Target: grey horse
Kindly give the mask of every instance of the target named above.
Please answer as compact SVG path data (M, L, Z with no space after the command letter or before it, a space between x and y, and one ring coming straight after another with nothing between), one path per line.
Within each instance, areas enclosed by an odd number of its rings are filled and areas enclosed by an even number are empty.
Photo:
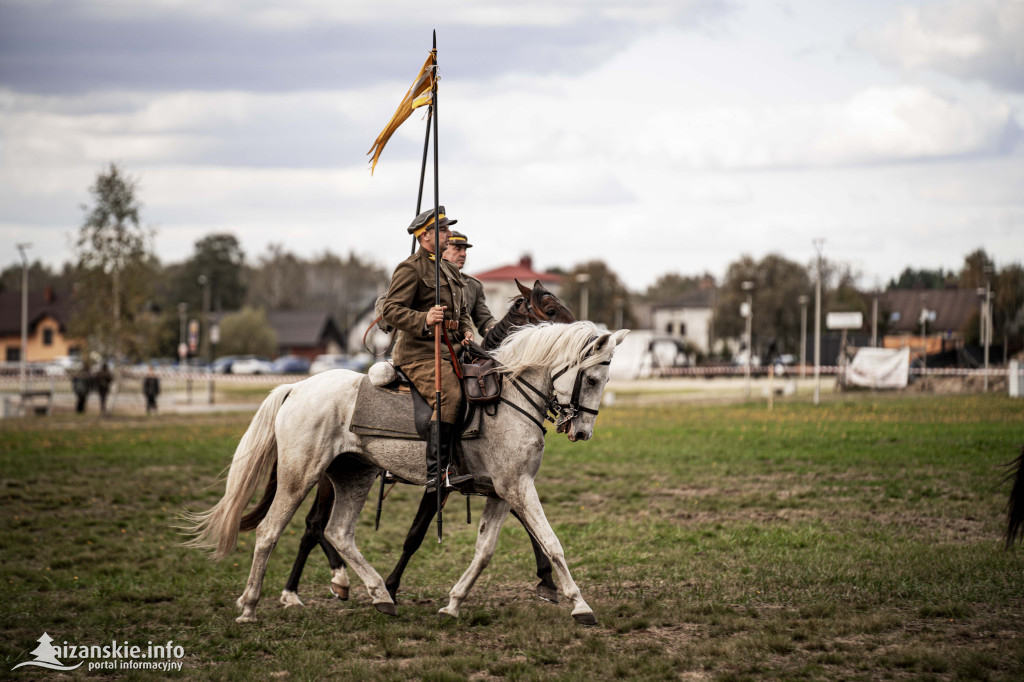
M207 512L191 515L192 546L212 550L214 559L223 558L236 545L240 519L260 480L277 464L277 490L269 511L256 530L253 561L246 588L236 603L243 612L236 621L253 623L269 555L298 507L325 472L333 485L336 499L324 535L366 587L374 606L383 613L397 615L384 581L357 549L354 538L357 518L379 469L386 469L415 484L426 484L426 471L420 442L355 435L349 428L362 374L336 369L274 390L261 406L236 449L227 477L225 496ZM561 591L578 623L594 624L597 620L571 575L561 546L545 516L534 483L546 444L541 424L550 397L559 403L557 430L573 441L587 441L592 435L612 356L628 330L602 331L589 321L564 325L540 325L512 333L494 353L507 377L506 397L515 407L505 405L483 423L481 437L464 443L465 457L471 470L489 476L497 494L487 499L480 523L474 558L449 595L449 602L439 612L455 618L473 584L494 553L500 527L511 509L515 510L551 562Z

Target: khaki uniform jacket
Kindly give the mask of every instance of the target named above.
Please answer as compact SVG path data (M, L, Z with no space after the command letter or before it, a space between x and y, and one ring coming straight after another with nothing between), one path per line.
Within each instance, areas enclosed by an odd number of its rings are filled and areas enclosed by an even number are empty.
M477 279L464 273L460 273L465 283L464 295L466 300L466 306L469 311L470 317L478 332L476 342L482 343L483 337L496 322L486 303L482 282Z
M396 267L382 306L382 313L385 320L398 330L398 337L393 355L394 363L400 367L413 361L433 358L434 350L433 329L426 328L426 313L435 303L435 276L433 255L422 247ZM464 297L464 282L457 267L441 259L441 305L446 306L445 320L458 320L458 333L448 332L453 345L466 333L474 331ZM451 359L446 346L442 341L441 348L443 358Z

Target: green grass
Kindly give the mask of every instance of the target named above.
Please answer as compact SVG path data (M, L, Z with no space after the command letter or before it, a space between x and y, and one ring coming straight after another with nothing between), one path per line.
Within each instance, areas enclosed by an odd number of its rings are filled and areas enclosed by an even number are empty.
M997 396L909 398L865 395L822 404L733 405L603 409L594 441L574 444L552 433L537 486L577 582L600 620L596 628L576 626L565 607L536 600L533 555L522 527L510 519L493 558L454 622L435 615L472 555L476 527L465 525L465 501L454 497L446 511L446 539L441 546L428 539L405 575L397 620L377 613L356 577L348 603L328 598L328 566L318 550L312 556L300 591L306 609L282 609L277 602L302 531L301 519L294 520L271 559L256 625L236 625L234 602L244 587L251 557L251 535L220 564L181 547L175 517L184 509L205 510L224 492L218 478L248 422L248 415L109 419L65 417L0 421L0 595L0 671L14 679L49 679L56 674L37 668L10 669L26 659L44 630L58 643L103 644L114 638L142 645L172 640L186 651L182 679L383 679L387 680L536 679L879 679L1018 680L1024 677L1024 550L1002 551L1001 534L1007 486L1000 486L1001 464L1015 457L1024 441L1024 403ZM362 551L382 575L391 570L420 495L419 489L398 486L387 500L381 530L375 533L370 503L356 533ZM152 679L168 674L128 672L106 676ZM483 501L473 499L475 521Z

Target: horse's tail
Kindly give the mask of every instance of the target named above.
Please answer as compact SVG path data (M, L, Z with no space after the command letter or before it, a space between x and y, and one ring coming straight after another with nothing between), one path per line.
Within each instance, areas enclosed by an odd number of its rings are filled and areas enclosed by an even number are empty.
M262 498L253 509L243 516L240 522L239 527L240 532L246 532L254 530L265 517L268 512L276 494L277 482L277 464L275 460L270 472L269 478Z
M1024 539L1024 447L1017 458L1006 465L1007 471L1004 482L1013 478L1014 480L1006 507L1007 525L1005 536L1005 549L1010 549L1014 543Z
M291 390L292 385L283 385L274 389L260 407L237 447L228 472L225 495L215 506L206 512L185 515L185 519L193 524L185 530L194 537L186 542L186 546L213 551L212 558L219 561L235 547L240 527L240 520L247 504L256 491L260 480L277 462L277 444L274 424L278 412Z

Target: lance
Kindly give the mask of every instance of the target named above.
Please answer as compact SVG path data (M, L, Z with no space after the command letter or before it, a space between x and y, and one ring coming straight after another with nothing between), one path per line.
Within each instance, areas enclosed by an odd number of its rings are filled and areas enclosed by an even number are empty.
M439 248L439 179L438 126L438 90L437 86L438 74L436 34L436 28L433 32L433 45L432 49L434 76L432 80L431 112L433 123L433 134L434 223L435 306L441 306L440 294L441 286L440 282L441 254ZM435 324L435 413L437 428L430 431L435 440L435 450L437 454L438 470L436 485L437 533L439 544L442 539L442 527L443 476L447 472L442 472L441 425L441 347L442 322Z
M427 110L427 120L421 164L421 172L419 181L417 201L414 216L418 216L422 209L422 201L429 144L430 140L433 104ZM385 480L388 472L382 470L376 511L375 530L379 529L379 525L385 493ZM415 253L417 248L417 238L412 236L410 256ZM432 102L436 97L436 83L432 91ZM434 41L434 48L436 51L436 31ZM436 69L434 76L436 82ZM435 165L435 178L436 176L436 163Z

